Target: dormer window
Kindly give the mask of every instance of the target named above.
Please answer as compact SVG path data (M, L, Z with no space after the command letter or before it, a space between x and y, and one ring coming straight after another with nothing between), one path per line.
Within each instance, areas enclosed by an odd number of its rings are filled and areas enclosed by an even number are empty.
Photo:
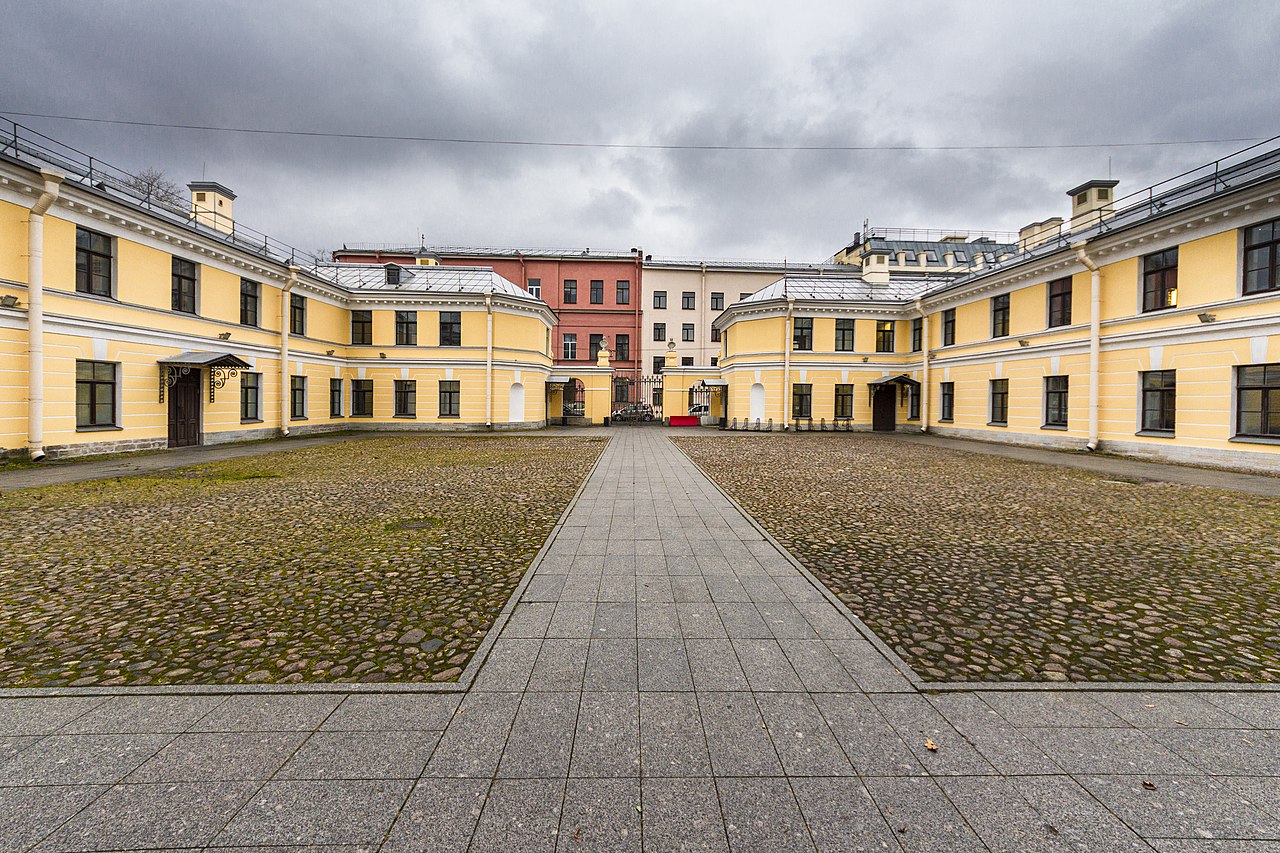
M1075 201L1077 205L1083 205L1087 203L1088 199L1088 195L1087 191L1076 194Z
M385 270L385 281L387 286L396 287L400 286L401 276L401 271L399 267L388 265Z
M196 192L196 201L201 202L206 201L206 193L202 192Z
M1106 188L1100 188L1098 192L1098 199L1101 201L1105 201L1110 199L1110 190Z

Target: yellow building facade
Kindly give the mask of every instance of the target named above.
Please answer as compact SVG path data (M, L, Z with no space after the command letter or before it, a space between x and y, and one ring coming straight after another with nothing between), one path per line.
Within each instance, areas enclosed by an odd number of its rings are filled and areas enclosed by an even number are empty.
M1074 230L1055 232L992 265L954 279L789 276L731 307L717 322L723 343L719 374L726 382L730 428L819 429L912 429L950 436L1069 449L1086 448L1153 459L1280 471L1280 153L1254 151L1074 218Z
M0 453L56 457L235 441L332 430L537 428L546 425L552 314L545 304L486 268L297 264L267 241L258 243L228 221L215 228L200 214L146 206L116 185L90 182L84 175L44 172L37 165L7 156L0 160Z

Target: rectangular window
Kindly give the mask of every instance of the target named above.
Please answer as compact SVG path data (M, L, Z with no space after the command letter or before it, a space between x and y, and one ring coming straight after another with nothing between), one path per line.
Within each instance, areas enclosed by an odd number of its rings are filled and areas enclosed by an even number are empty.
M242 422L261 420L261 374L256 372L241 372L240 377L240 415Z
M541 298L541 282L540 278L527 278L527 291L533 298Z
M687 342L693 342L695 339L695 325L690 323L686 323L682 325L682 341Z
M993 338L1009 336L1010 294L1003 294L991 298L991 334Z
M565 304L576 304L577 300L577 281L567 279L563 281L563 297L562 302Z
M1272 291L1280 289L1280 218L1272 221L1249 227L1245 230L1244 251L1244 272L1243 293L1247 294Z
M1166 250L1148 255L1143 258L1143 311L1148 312L1177 306L1177 274L1178 248L1174 247Z
M447 346L454 347L461 346L462 340L461 312L441 312L439 318L439 334L440 346Z
M1242 366L1237 368L1238 435L1276 438L1280 437L1280 362L1271 364Z
M955 343L956 320L956 309L947 309L942 312L942 345L946 347Z
M740 293L739 301L745 300L751 296L751 293Z
M351 315L351 345L372 345L372 333L373 323L371 310L352 310Z
M417 311L395 311L395 342L397 346L416 346L418 342L417 329Z
M351 384L351 417L372 417L374 412L374 396L373 379L352 379Z
M908 398L908 411L907 418L910 420L918 420L920 416L920 390L919 386L911 386L907 388Z
M616 291L615 296L617 305L630 305L630 280L616 280Z
M876 326L876 351L883 353L893 353L895 348L894 335L894 321L877 321Z
M812 385L807 383L795 383L793 387L793 405L792 418L797 419L810 419L812 415Z
M589 287L589 296L591 304L603 304L603 294L604 284L603 280L591 280Z
M416 380L394 380L394 417L416 418Z
M1007 425L1008 419L1008 379L1003 379L990 380L990 423L998 425Z
M716 311L720 311L724 310L724 292L711 292L711 310Z
M912 318L911 325L911 352L922 352L923 336L923 318Z
M653 323L653 340L660 342L666 340L666 323Z
M1048 327L1052 328L1070 325L1072 321L1072 280L1069 276L1049 282L1048 287Z
M575 333L564 333L562 340L562 356L564 360L576 360L577 356L577 337Z
M652 361L653 375L661 374L665 365L665 358L662 356L653 356Z
M1069 380L1068 376L1049 376L1044 379L1045 395L1045 426L1058 427L1066 427L1068 422L1068 400Z
M290 402L292 419L306 419L306 411L307 393L306 395L307 381L305 376L290 376Z
M113 238L77 226L76 233L76 292L109 297L113 296L113 276L112 272L113 252Z
M589 334L589 360L594 361L596 360L602 346L603 334Z
M330 418L336 418L342 417L343 380L339 378L332 378L330 381L330 393L329 397L330 407Z
M852 319L837 319L835 322L835 351L850 352L854 351L854 325L855 321Z
M940 385L940 406L939 421L951 422L954 418L954 382L942 382Z
M696 308L696 299L695 292L682 292L682 309L686 309L691 310Z
M667 306L667 295L666 291L654 291L653 296L653 307L656 309L665 309Z
M76 361L76 427L100 427L117 425L116 409L117 367L115 363L95 361Z
M306 335L306 314L307 302L305 297L297 294L290 294L290 334L302 335Z
M388 287L399 287L401 280L401 268L392 264L388 264L385 268L385 282Z
M196 264L181 258L173 257L172 262L172 296L171 306L174 311L192 314L196 314Z
M718 357L712 356L710 362L711 366L714 367L718 366L718 361L719 361Z
M260 285L255 282L242 278L240 286L240 324L255 327L260 326Z
M439 381L439 417L460 417L460 381Z
M711 329L711 342L721 342L722 338L721 334L721 330L713 326Z
M615 360L622 361L626 361L630 359L630 341L629 334L617 334L615 341Z
M694 357L681 357L681 366L693 366L694 362Z
M1175 432L1176 400L1176 372L1172 370L1145 371L1141 374L1142 388L1142 427L1143 431Z
M853 415L854 393L854 386L850 384L836 384L835 389L835 395L834 418L839 419L852 419Z
M800 351L813 351L813 319L808 317L796 317L793 321L793 350Z

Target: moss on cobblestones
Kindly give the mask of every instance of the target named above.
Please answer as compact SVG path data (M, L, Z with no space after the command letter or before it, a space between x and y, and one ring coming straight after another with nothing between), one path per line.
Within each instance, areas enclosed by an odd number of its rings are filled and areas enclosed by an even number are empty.
M0 557L0 686L24 686L391 681L449 681L457 678L602 449L603 439L523 437L417 437L366 440L189 467L150 476L0 493L5 532Z
M1096 474L860 435L678 438L675 442L927 680L1219 681L1280 682L1280 499L1160 482L1126 482Z

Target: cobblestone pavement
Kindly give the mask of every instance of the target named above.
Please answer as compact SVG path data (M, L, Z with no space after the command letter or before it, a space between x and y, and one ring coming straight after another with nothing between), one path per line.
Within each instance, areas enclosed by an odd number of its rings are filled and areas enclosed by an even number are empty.
M603 438L470 438L421 435L330 444L131 477L0 494L5 530L0 556L0 686L449 681L460 674L606 443Z
M240 848L414 851L950 851L1133 851L1259 853L1280 843L1280 692L1062 689L919 692L820 589L771 546L656 428L618 431L466 693L158 696L122 691L108 697L0 698L0 849L74 850Z
M1280 498L1168 482L1140 481L875 436L777 435L767 441L734 437L678 438L675 443L710 474L789 550L926 680L1280 682Z

